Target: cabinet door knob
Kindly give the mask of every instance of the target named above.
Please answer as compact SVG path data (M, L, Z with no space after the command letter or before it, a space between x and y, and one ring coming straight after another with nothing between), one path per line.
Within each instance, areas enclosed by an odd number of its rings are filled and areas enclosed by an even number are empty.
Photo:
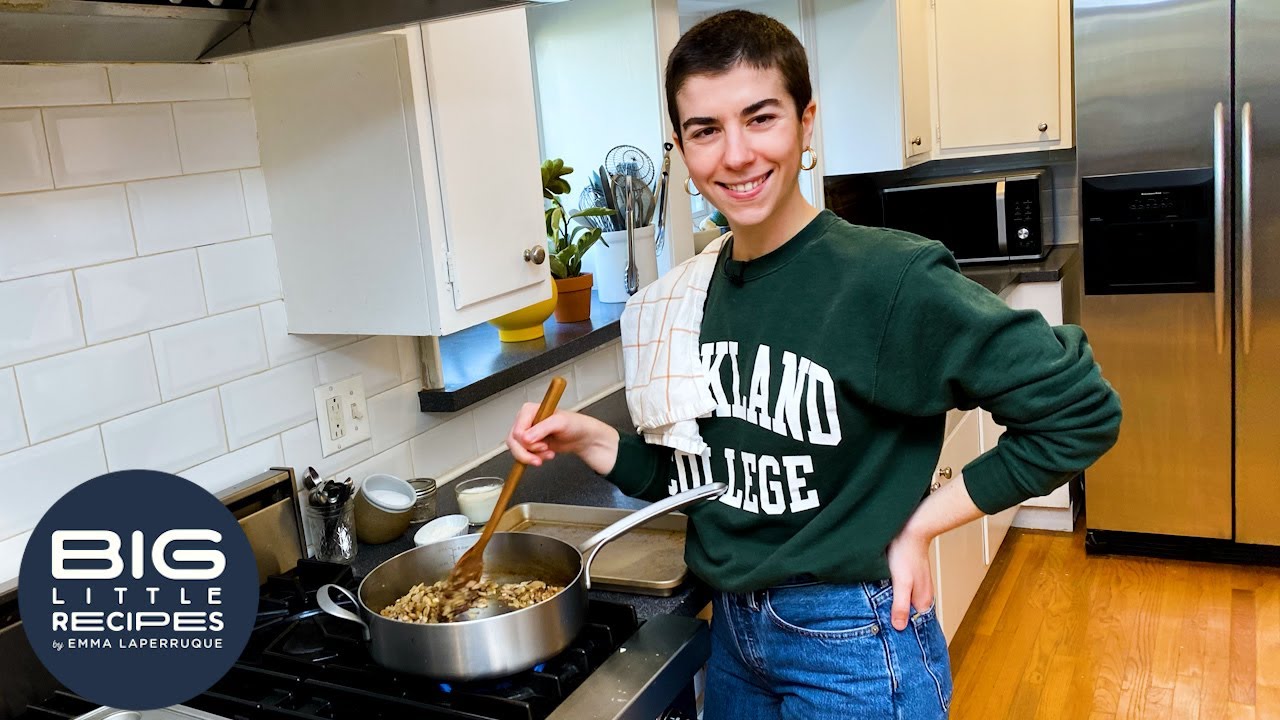
M1041 132L1045 132L1049 129L1047 128L1049 127L1047 123L1040 123L1038 126L1038 130Z
M917 136L911 139L911 144L919 147L922 143L922 136Z
M953 475L952 468L949 466L938 469L938 476L948 480L952 478Z
M528 249L523 252L523 259L527 262L531 262L536 265L540 265L545 261L546 255L546 251L543 246L539 245Z
M930 488L930 493L936 492L941 487L941 483L935 480L931 483Z

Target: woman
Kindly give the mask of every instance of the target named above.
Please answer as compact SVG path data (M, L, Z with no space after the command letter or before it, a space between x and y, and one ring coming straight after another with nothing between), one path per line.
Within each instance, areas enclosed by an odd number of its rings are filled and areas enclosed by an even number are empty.
M758 718L944 718L949 713L951 679L945 641L934 614L928 548L934 536L1052 490L1080 472L1115 443L1120 417L1119 399L1100 375L1081 329L1073 326L1050 328L1037 312L1017 312L961 274L943 245L904 233L853 226L805 202L797 176L809 155L815 112L804 49L783 25L762 15L734 10L706 19L683 36L670 56L665 89L675 137L696 189L728 218L731 234L717 250L697 338L715 410L695 423L709 451L700 457L654 445L584 415L563 411L530 428L536 405L525 405L507 440L515 459L536 465L571 451L630 495L654 499L687 485L719 480L732 486L719 500L691 508L686 557L691 570L716 590L705 713L707 720ZM1007 428L997 447L970 463L952 482L928 494L948 409L984 407Z

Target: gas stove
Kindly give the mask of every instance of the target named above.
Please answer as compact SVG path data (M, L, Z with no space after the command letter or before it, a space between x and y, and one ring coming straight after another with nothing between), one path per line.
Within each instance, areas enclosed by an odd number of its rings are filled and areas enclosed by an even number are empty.
M240 720L388 720L411 717L468 720L546 720L695 718L692 677L709 655L709 635L702 620L661 615L640 623L632 606L591 599L584 628L567 649L553 659L514 676L481 682L447 683L387 670L372 662L357 627L319 611L315 591L325 583L335 583L354 590L358 584L349 566L304 559L290 572L269 576L261 591L255 629L239 661L214 687L184 705L213 715ZM29 706L19 719L74 718L94 710L98 706L61 690L45 700Z

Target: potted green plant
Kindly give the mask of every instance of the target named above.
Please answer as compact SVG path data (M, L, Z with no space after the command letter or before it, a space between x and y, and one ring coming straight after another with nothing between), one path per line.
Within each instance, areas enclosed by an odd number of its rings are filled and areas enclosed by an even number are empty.
M557 288L558 298L554 315L559 322L575 322L589 319L591 311L591 291L593 280L591 273L582 273L582 260L587 251L601 238L602 230L587 224L583 218L610 216L615 212L608 208L592 207L569 212L562 203L558 195L570 192L570 186L564 178L573 172L573 168L564 165L564 160L556 158L544 161L541 166L544 197L548 201L545 216L550 268Z

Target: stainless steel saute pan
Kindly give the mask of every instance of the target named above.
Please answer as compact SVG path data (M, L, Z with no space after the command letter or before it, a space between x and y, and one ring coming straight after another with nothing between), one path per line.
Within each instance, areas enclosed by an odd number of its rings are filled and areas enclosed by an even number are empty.
M450 681L492 678L523 671L558 654L573 640L585 622L592 561L603 545L650 520L702 501L718 497L728 488L722 483L713 483L663 499L610 525L578 547L554 538L527 533L501 532L494 535L483 555L487 576L499 584L538 580L566 588L555 596L530 607L459 622L419 624L385 618L377 614L420 582L429 584L447 578L458 559L479 538L478 534L457 537L409 550L382 563L362 581L354 597L344 588L330 583L318 591L319 606L333 616L361 624L374 661L390 669ZM356 603L359 615L338 606L329 593L336 589Z

